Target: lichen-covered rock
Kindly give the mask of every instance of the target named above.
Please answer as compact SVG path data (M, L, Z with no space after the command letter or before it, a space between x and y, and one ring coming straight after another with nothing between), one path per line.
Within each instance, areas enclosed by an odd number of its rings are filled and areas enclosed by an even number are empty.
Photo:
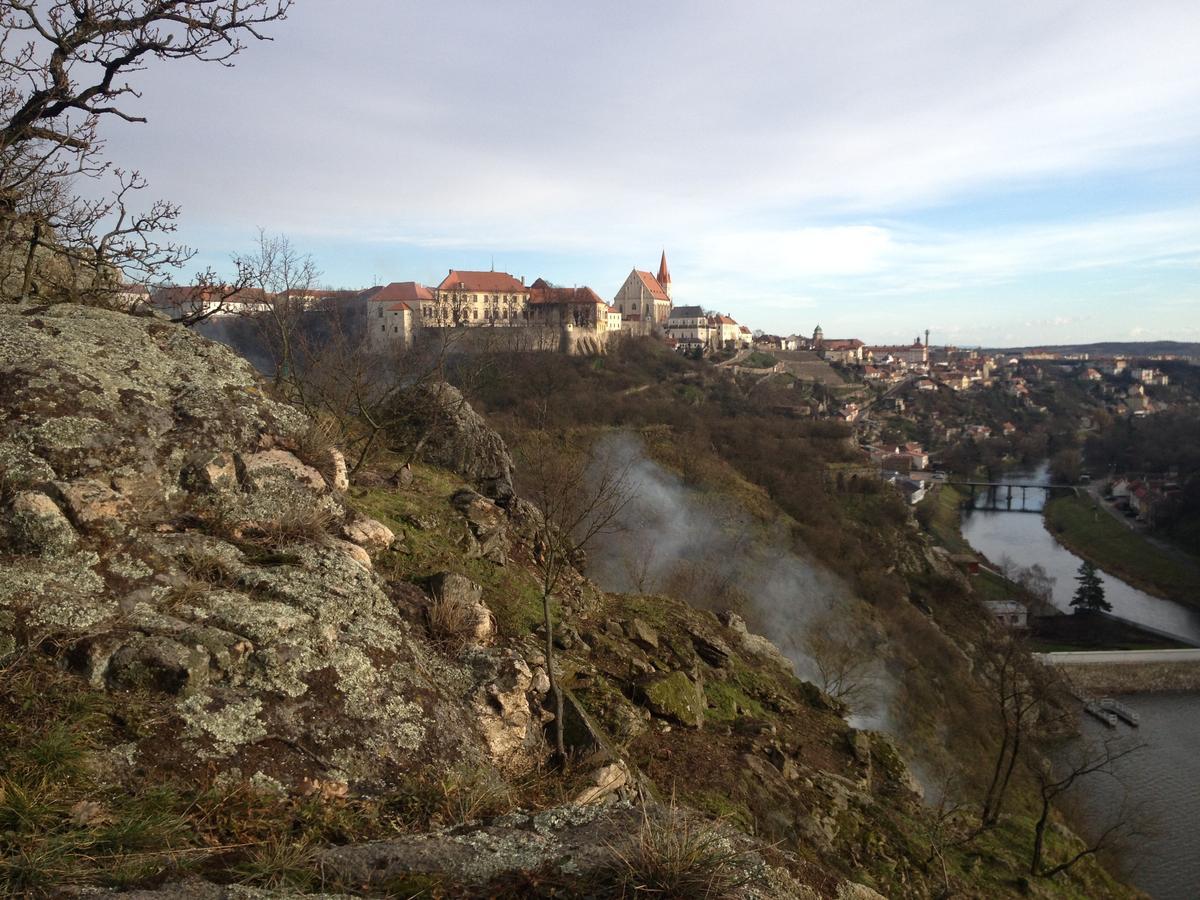
M51 556L60 556L73 548L77 542L77 534L63 513L50 497L43 493L35 491L24 491L17 494L12 501L8 516L10 538L17 552Z
M15 500L0 511L0 545L5 571L0 581L0 653L35 648L51 634L68 667L98 689L150 691L171 713L153 719L121 755L131 765L181 773L254 773L290 789L305 778L368 788L446 772L460 765L487 770L492 753L469 697L494 683L505 728L515 727L526 681L507 682L498 672L479 673L436 652L386 593L361 546L334 537L347 511L316 470L282 448L299 446L309 423L297 410L271 399L255 372L230 350L158 319L69 306L0 306L0 478Z
M631 892L622 877L630 872L630 860L639 858L638 842L648 829L660 834L679 829L703 834L712 857L721 861L718 871L710 872L714 896L735 896L749 900L816 900L818 894L792 877L787 871L766 861L755 842L725 825L714 825L708 830L687 812L659 806L637 807L622 801L610 804L566 805L534 814L515 813L486 822L436 832L326 850L319 854L320 869L332 880L371 891L423 875L432 876L435 883L454 887L453 896L516 896L504 889L504 877L519 872L546 875L546 883L563 886L562 896L623 896Z
M626 633L633 642L645 650L656 650L659 646L659 637L657 631L642 619L635 617L628 622L625 627Z
M507 556L511 549L507 514L491 500L470 489L457 493L452 499L452 503L462 513L477 544L473 549L475 555L503 565L507 560Z
M342 535L348 540L370 552L375 552L384 550L391 546L395 540L395 534L386 526L374 519L361 514L356 514L351 520L342 527Z
M237 489L239 486L236 463L233 454L226 452L210 452L196 451L185 460L181 474L181 481L184 487L190 490L218 492Z
M115 475L139 473L146 467L167 473L166 483L176 484L184 458L193 451L243 451L258 447L262 436L300 433L306 421L296 409L270 399L249 364L225 348L186 329L152 318L136 318L117 312L65 304L44 307L8 303L0 307L0 464L12 488L31 487L49 479L69 481L101 475L104 483Z
M269 490L274 480L281 477L286 480L300 484L316 492L324 491L326 487L324 479L318 470L304 463L288 450L272 449L247 455L243 458L244 478L247 488L252 491Z
M639 681L639 692L646 706L655 714L688 726L700 728L703 724L705 704L703 690L683 672L677 671L667 674L650 674Z
M54 482L54 488L70 519L78 528L85 530L119 530L121 519L133 509L129 500L103 483L92 479L83 479L70 482Z

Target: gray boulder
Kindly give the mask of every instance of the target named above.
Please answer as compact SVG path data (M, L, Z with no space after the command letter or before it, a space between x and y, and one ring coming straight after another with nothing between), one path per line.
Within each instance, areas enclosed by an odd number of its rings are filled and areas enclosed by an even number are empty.
M513 497L513 460L503 440L469 404L458 389L448 384L440 383L411 391L397 401L404 404L403 438L415 443L425 437L423 456L430 463L453 471L474 484L488 498L504 503Z

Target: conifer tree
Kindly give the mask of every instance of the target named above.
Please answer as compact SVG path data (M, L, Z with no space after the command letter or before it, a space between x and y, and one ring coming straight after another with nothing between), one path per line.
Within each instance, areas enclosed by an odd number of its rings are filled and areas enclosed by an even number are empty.
M1076 578L1078 586L1070 605L1075 608L1077 612L1111 611L1112 606L1105 598L1105 590L1095 565L1088 561L1084 561L1079 568Z

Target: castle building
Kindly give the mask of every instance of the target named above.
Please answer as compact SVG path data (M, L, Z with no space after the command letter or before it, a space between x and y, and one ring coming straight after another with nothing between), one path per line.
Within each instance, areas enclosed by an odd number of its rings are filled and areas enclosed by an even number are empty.
M418 312L436 302L434 294L429 288L415 282L394 282L370 295L367 314L367 337L373 350L391 346L411 347L414 336L414 329L420 326Z
M528 324L530 290L524 282L505 272L460 271L451 269L434 291L433 301L421 304L421 322L422 326L441 327L489 325L496 326L516 326Z

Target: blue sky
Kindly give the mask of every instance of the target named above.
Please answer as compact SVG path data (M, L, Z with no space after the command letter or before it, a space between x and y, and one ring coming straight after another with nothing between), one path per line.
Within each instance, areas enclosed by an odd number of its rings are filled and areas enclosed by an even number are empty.
M1200 2L864 2L585 4L299 0L288 21L273 29L274 43L250 47L234 69L172 64L143 73L139 108L150 124L107 127L111 156L149 176L156 192L183 203L181 238L200 251L194 266L226 266L230 253L248 248L259 226L312 253L330 285L347 286L411 279L436 283L449 268L496 268L566 284L587 284L611 298L632 266L652 269L666 247L678 302L699 303L766 331L808 333L819 321L828 335L894 342L930 327L935 343L1018 343L1200 337Z

